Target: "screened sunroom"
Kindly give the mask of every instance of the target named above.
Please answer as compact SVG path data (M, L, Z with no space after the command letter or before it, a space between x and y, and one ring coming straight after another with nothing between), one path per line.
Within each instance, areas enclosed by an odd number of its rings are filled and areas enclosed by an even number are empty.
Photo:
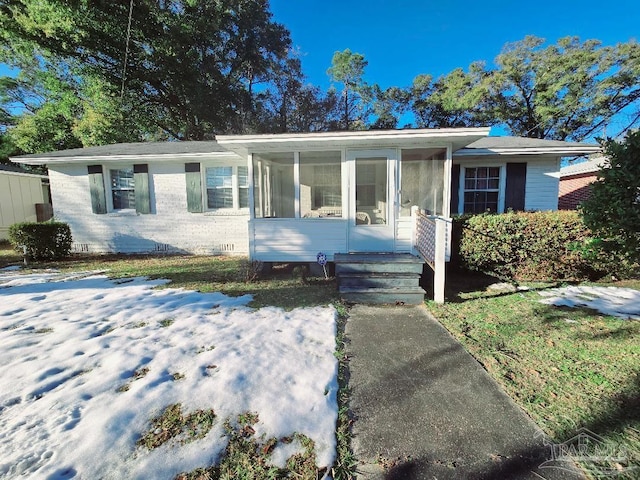
M247 158L250 179L249 198L251 216L249 229L251 258L264 261L314 261L319 252L325 253L331 261L335 253L369 252L413 252L414 248L414 220L411 213L418 209L427 215L449 217L451 158L453 150L487 135L488 129L467 129L415 130L238 136L220 136L217 141L223 146Z

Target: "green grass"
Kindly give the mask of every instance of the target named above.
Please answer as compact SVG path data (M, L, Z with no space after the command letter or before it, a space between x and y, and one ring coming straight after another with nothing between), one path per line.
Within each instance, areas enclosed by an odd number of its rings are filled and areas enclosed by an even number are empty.
M483 280L465 275L464 279L452 278L448 295L449 304L439 305L429 302L428 307L440 322L450 331L502 386L505 390L555 442L563 442L573 437L583 427L604 438L607 452L623 451L629 460L629 465L618 464L614 461L600 465L587 464L583 465L596 478L600 469L611 468L623 472L618 478L623 478L629 467L635 467L629 479L640 473L640 322L602 315L592 310L554 307L540 303L541 296L535 291L508 293L491 293L483 290ZM640 281L632 280L611 285L640 289Z
M203 438L207 434L214 424L215 414L213 410L197 410L186 415L183 414L181 404L171 404L161 414L151 420L151 424L149 430L140 437L136 443L139 446L152 450L170 441L177 441L182 444Z
M122 278L144 276L153 279L167 279L171 281L166 287L189 289L204 292L221 292L231 296L249 294L253 295L252 307L278 306L288 310L299 307L325 305L339 301L334 279L314 278L302 278L294 265L277 265L270 271L255 277L253 265L244 257L175 255L155 256L151 255L75 255L63 261L33 263L28 266L32 269L53 268L63 271L96 270L104 271L112 278ZM22 263L21 256L15 254L8 243L0 244L0 267Z

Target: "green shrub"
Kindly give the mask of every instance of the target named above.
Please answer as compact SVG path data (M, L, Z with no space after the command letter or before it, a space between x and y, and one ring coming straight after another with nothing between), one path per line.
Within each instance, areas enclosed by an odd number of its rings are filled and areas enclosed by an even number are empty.
M69 226L65 223L56 222L36 223L31 223L27 222L14 224L9 227L9 239L11 243L17 251L22 252L25 245L28 258L35 260L53 260L63 258L69 255L72 247L72 238Z
M596 265L584 253L585 249L593 240L588 229L577 212L571 211L557 211L553 212L511 212L503 214L485 214L462 218L456 221L455 236L459 236L459 262L466 268L493 274L501 278L517 280L578 280L601 275L607 267L601 263Z

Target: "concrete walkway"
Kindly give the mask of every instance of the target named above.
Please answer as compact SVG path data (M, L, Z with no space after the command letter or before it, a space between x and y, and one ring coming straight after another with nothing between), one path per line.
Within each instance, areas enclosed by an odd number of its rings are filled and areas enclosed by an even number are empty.
M550 447L543 444L543 433L512 401L468 353L428 312L425 307L378 307L358 305L352 308L346 328L352 393L351 408L355 416L353 448L359 463L359 479L430 479L582 479L568 464L553 464L566 469L539 467L551 458Z

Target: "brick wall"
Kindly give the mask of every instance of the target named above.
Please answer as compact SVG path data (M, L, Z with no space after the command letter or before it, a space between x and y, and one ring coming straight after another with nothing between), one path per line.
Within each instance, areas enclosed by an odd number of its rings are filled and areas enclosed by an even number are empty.
M75 251L103 253L109 252L132 253L159 252L180 252L202 254L248 254L248 213L227 211L223 214L215 212L191 213L187 211L186 183L183 163L149 163L149 178L151 205L151 214L142 215L131 212L99 214L92 214L87 165L52 165L49 169L55 219L69 223L72 233Z
M597 175L593 172L568 176L560 178L558 206L559 210L573 210L577 208L580 203L588 198L590 194L590 184L597 180Z

